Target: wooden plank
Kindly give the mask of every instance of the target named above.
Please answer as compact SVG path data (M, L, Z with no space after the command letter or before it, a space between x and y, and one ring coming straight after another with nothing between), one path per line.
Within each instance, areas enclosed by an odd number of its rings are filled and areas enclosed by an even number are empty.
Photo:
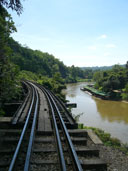
M96 144L103 144L103 143L94 132L90 129L87 130L88 134L88 135L92 141Z
M77 104L75 103L66 103L66 107L77 108Z
M39 114L38 127L38 131L52 131L50 119L49 115L49 111L47 102L45 97L43 93L41 92L43 91L39 91L40 99L40 105Z
M38 126L37 131L41 132L44 131L48 131L46 132L52 131L50 119L49 112L49 110L46 98L44 94L41 89L36 86L35 85L31 83L38 91L40 99L39 115L38 118L39 116L38 121Z
M12 118L13 117L0 117L0 123L10 123Z
M56 160L46 160L34 159L36 160L32 160L31 163L34 164L40 165L49 164L58 164L58 161Z

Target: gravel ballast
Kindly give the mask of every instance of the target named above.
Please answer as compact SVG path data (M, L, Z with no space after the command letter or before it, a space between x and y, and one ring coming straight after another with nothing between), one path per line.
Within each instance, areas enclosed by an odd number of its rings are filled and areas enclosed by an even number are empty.
M108 171L128 171L128 155L124 154L123 152L118 149L114 149L113 147L107 147L103 145L101 145L99 146L100 152L100 158L102 158L107 164L108 162Z
M98 145L94 144L91 139L89 140L88 141L88 146L93 146L100 150L100 155L99 157L107 163L107 171L128 171L128 155L125 154L120 150L110 146L106 146L102 144Z

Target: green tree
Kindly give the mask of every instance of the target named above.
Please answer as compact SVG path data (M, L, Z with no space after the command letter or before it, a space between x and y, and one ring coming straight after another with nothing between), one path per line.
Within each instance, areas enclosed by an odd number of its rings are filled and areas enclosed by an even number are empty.
M60 73L58 72L56 72L53 77L54 80L59 83L64 84L64 79L62 78Z
M17 84L16 77L18 72L18 68L13 64L11 63L9 58L11 53L11 50L8 45L9 38L10 34L16 31L16 29L14 25L14 23L11 17L8 13L6 9L1 5L0 6L0 108L2 108L2 105L5 101L10 100L10 99L15 97L19 90L16 85Z
M124 100L128 100L128 82L125 87L124 92L122 94L122 99Z
M73 82L76 82L77 72L76 74L76 69L74 65L72 65L70 69L70 73L72 78L73 78Z
M11 9L16 11L18 13L16 14L21 14L21 13L23 9L22 5L20 1L21 0L0 0L0 5L3 6L8 7L6 8L11 8Z
M100 80L101 78L101 73L102 72L98 71L94 73L93 78L95 82L96 80L96 82Z

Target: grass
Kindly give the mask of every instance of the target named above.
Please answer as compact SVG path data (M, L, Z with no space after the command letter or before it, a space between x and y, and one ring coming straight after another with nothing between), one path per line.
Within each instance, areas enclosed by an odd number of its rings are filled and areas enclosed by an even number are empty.
M91 127L87 127L82 124L79 124L79 129L89 129L93 130L95 134L99 137L105 146L110 146L120 150L126 154L128 155L128 144L125 144L121 143L121 141L120 140L116 138L112 138L111 135L112 134L107 133L104 131L98 128Z
M92 79L77 79L77 82L92 82Z

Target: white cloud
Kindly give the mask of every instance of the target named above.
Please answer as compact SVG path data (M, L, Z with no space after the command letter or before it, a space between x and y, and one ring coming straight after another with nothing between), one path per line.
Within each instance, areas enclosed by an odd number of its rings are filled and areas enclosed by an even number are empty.
M98 48L95 46L88 46L88 49L91 50L96 50Z
M114 44L108 44L104 47L109 48L116 48L116 45Z
M109 52L105 52L104 55L106 57L111 55Z
M105 34L102 35L97 38L100 39L106 39L107 37L107 35Z

